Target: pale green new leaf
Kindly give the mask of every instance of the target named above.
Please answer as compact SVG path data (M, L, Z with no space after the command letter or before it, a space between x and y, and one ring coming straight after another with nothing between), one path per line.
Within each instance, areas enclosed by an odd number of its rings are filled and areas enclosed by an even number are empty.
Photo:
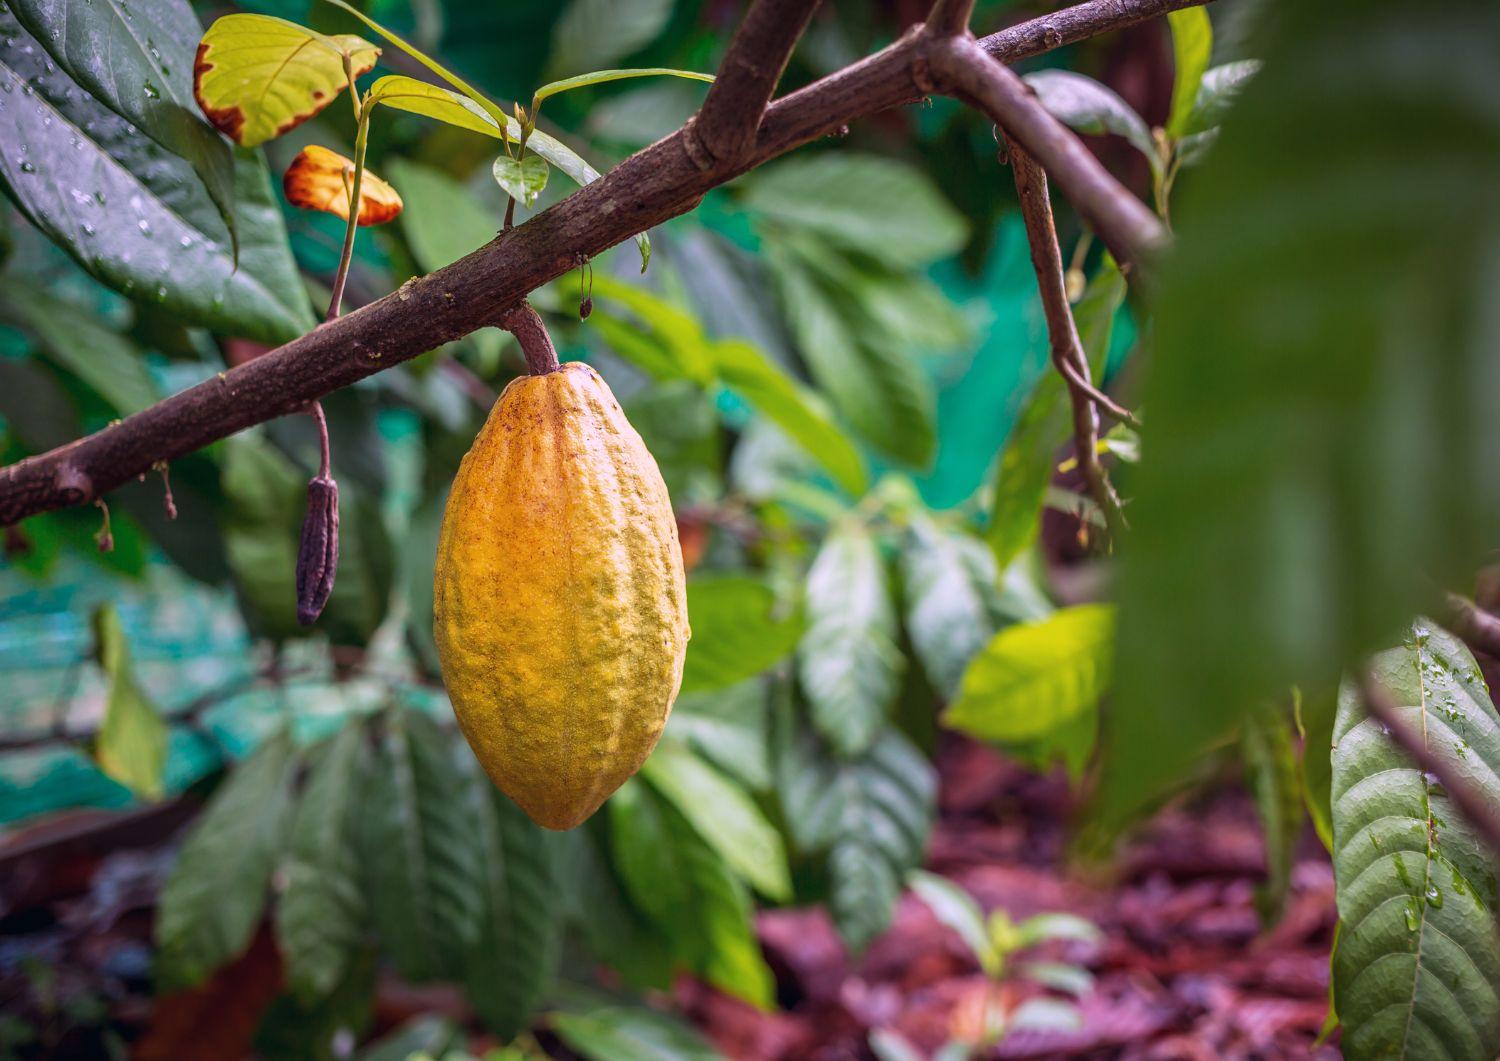
M694 635L689 642L682 684L682 693L727 689L759 674L780 661L794 649L802 631L801 617L795 609L779 607L774 591L762 581L741 575L700 575L687 581L688 616Z
M94 612L93 621L96 641L95 656L109 684L104 719L93 744L93 755L102 771L140 796L156 800L163 795L163 772L167 757L168 727L135 679L123 627L113 604L103 604Z
M264 910L268 885L291 823L291 800L297 757L289 735L282 732L265 740L249 759L229 772L185 839L158 899L155 930L157 982L164 991L200 985L217 969L240 955L249 943Z
M547 83L535 91L533 99L538 103L554 95L575 89L620 80L658 76L669 76L706 82L714 82L715 75L673 68L652 67L601 70Z
M486 109L469 97L445 88L404 75L385 75L376 80L365 94L366 103L383 104L392 108L433 118L453 126L504 140L503 128Z
M994 976L999 970L999 957L991 940L983 910L970 894L948 879L920 870L909 875L908 882L914 892L928 907L940 923L957 933L970 949L988 975Z
M1203 77L1211 58L1213 42L1213 31L1209 15L1203 7L1189 7L1170 12L1168 18L1172 33L1175 68L1172 102L1166 131L1173 136L1181 136L1186 130Z
M999 742L1035 740L1093 709L1109 683L1113 662L1114 608L1095 604L1064 608L1038 621L1003 628L977 656L964 675L958 698L943 715L944 724L980 739Z
M278 948L285 963L288 984L304 1003L322 999L336 988L348 972L362 944L366 915L355 842L354 818L367 761L365 726L351 720L326 744L312 766L293 819L288 849L279 871L284 885L273 916Z
M550 172L550 165L539 155L528 151L519 160L503 154L497 157L492 166L492 172L495 180L506 193L526 207L532 205L545 188Z
M1465 822L1440 784L1411 762L1379 722L1366 715L1357 685L1349 681L1340 694L1332 766L1333 853L1341 931L1333 965L1334 996L1344 1029L1341 1046L1349 1061L1377 1058L1444 1058L1486 1061L1500 1052L1500 939L1497 934L1496 856ZM1429 752L1485 799L1500 804L1500 722L1473 657L1461 642L1424 620L1416 623L1402 646L1375 657L1372 676L1390 693L1407 728L1421 735Z
M897 643L897 619L888 588L885 565L875 540L863 526L851 520L837 525L824 540L806 577L806 629L799 650L799 675L814 724L841 754L855 756L867 751L883 727L898 690L905 662Z
M664 740L641 768L641 777L672 804L736 874L763 895L772 899L789 899L791 892L786 853L781 837L747 793L681 744Z

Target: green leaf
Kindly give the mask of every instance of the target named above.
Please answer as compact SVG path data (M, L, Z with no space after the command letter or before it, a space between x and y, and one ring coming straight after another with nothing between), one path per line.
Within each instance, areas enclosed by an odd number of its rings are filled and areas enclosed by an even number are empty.
M625 1005L591 993L574 991L561 1010L550 1015L550 1026L566 1046L590 1061L639 1061L648 1057L652 1061L724 1061L723 1056L689 1025L670 1015L639 1005Z
M250 149L281 135L319 113L349 86L346 63L356 78L373 68L381 50L354 35L326 36L286 20L267 15L238 13L220 17L203 36L193 68L193 90L199 107L214 125L237 143Z
M870 747L882 729L899 688L905 662L897 643L897 620L888 589L885 565L874 540L862 525L846 520L828 533L806 577L807 628L799 647L799 675L814 723L841 755L859 755Z
M970 661L994 633L998 575L992 554L982 541L965 532L944 527L920 511L911 518L910 531L901 556L907 631L925 671L943 698L951 700Z
M930 461L936 440L935 399L930 386L910 351L882 343L862 343L851 318L865 311L848 303L849 287L828 288L797 258L786 252L777 253L773 245L771 258L782 304L800 355L815 382L862 439L880 453L904 464L921 467Z
M475 823L464 802L451 743L430 718L414 710L391 709L381 716L386 726L381 748L362 795L364 827L360 853L375 922L386 950L404 977L416 981L448 977L461 969L462 957L479 937L483 913L478 850L474 843Z
M984 912L970 894L948 879L920 870L909 875L908 881L913 891L928 907L940 923L957 933L980 963L987 975L996 976L999 971L1001 958L991 941Z
M496 158L492 167L494 179L506 193L526 206L532 205L545 188L550 171L550 167L544 158L528 151L520 160L503 154Z
M751 922L752 907L747 893L716 852L697 835L681 813L649 787L632 778L608 802L615 861L634 900L669 937L678 960L713 985L762 1009L771 1008L774 980L760 952Z
M607 333L612 343L624 340L618 352L659 379L684 378L705 386L715 378L714 346L693 314L665 297L600 274L594 280L593 293L606 310L625 309L646 327L635 331L634 341L624 332L614 328ZM592 322L602 330L616 321L612 312Z
M1262 66L1258 60L1240 60L1211 68L1204 73L1192 111L1185 125L1184 136L1194 136L1218 127L1223 121L1245 87Z
M496 218L467 187L438 170L424 165L397 158L387 163L385 167L393 182L400 190L406 207L400 216L402 231L417 266L425 273L430 273L476 250L491 238L497 225Z
M777 900L790 898L791 890L785 849L781 837L747 793L680 744L664 741L641 768L641 777L671 802L734 872L764 896Z
M1357 686L1351 682L1340 692L1332 766L1333 852L1341 930L1333 965L1334 996L1344 1029L1341 1045L1347 1058L1491 1058L1500 1050L1500 944L1495 919L1497 904L1495 855L1464 821L1442 788L1407 758L1379 723L1365 714ZM1461 642L1423 620L1417 622L1402 646L1379 655L1373 665L1375 679L1389 691L1406 726L1423 737L1429 752L1491 802L1500 801L1500 722L1474 659Z
M445 88L404 75L386 75L376 80L365 94L365 101L433 118L455 127L505 140L509 125L502 126L485 108L468 97Z
M772 782L768 743L768 704L764 680L756 678L715 692L683 693L674 704L665 735L667 739L683 741L706 759L753 791L770 789Z
M1013 625L1000 631L978 655L964 675L959 696L943 715L944 725L983 740L1001 742L1033 740L1067 724L1095 707L1109 683L1113 660L1114 608L1106 605L1081 605L1059 610L1043 620Z
M1280 708L1268 708L1247 717L1242 740L1249 780L1263 830L1267 859L1267 881L1257 890L1256 904L1264 924L1274 924L1283 914L1290 889L1295 850L1304 826L1304 805L1294 723L1288 712Z
M249 943L265 907L267 887L290 826L292 790L297 759L290 737L284 731L267 739L245 763L232 769L215 793L183 843L158 899L155 932L157 981L162 991L196 987L223 965L240 955Z
M561 916L551 852L541 831L515 805L495 789L470 756L464 756L468 763L465 798L473 813L475 845L479 852L483 909L480 933L463 958L464 991L488 1029L506 1041L525 1031L541 1001L549 991L559 956Z
M572 0L554 26L549 68L558 72L602 67L639 50L660 34L671 17L672 7L670 0Z
M845 152L789 158L758 171L744 193L745 205L771 220L871 256L897 269L924 266L958 251L968 239L968 225L920 170L889 158Z
M617 972L627 985L638 988L666 989L673 980L673 960L665 937L628 898L602 850L602 815L578 829L545 837L556 855L559 895L567 901L570 921L578 928L590 954Z
M1025 79L1044 107L1062 122L1077 131L1089 135L1115 134L1124 138L1144 156L1153 169L1160 168L1160 158L1153 138L1143 119L1113 90L1093 79L1070 71L1052 69L1027 75Z
M109 684L104 719L94 743L93 754L103 772L138 795L157 800L163 795L163 771L167 757L168 727L135 680L123 627L113 604L103 604L96 609L93 616L96 644L95 655Z
M1168 18L1172 33L1175 68L1172 102L1166 132L1175 137L1180 137L1185 131L1211 57L1213 41L1213 29L1208 13L1203 7L1192 7L1169 12Z
M601 70L547 83L534 92L534 102L539 102L559 93L579 88L620 80L647 77L668 76L713 83L715 75L673 68L652 67L647 68L613 69Z
M234 158L229 148L210 125L199 118L192 92L192 74L201 25L187 0L164 0L132 8L123 0L81 4L63 0L17 0L9 5L12 13L70 78L96 99L140 129L166 151L190 163L234 240Z
M362 944L366 918L366 903L361 887L354 828L359 793L367 767L366 728L357 721L349 721L327 742L311 769L294 816L288 849L279 871L283 884L274 919L278 948L285 963L288 985L303 1003L310 1003L331 994L349 973Z
M716 371L721 382L776 425L820 463L841 487L855 496L862 494L868 484L864 462L849 439L816 403L816 399L764 355L759 348L744 340L724 340L713 346Z
M1336 699L1331 689L1328 694L1307 697L1297 694L1295 700L1297 726L1302 739L1301 754L1301 785L1307 812L1324 847L1331 852L1333 843L1331 800L1331 752L1336 706Z
M144 356L130 340L109 328L89 310L77 304L60 299L46 289L18 276L10 275L0 289L0 316L34 334L47 357L62 370L84 382L123 416L142 410L155 402L160 395L144 362Z
M45 61L45 54L5 11L0 11L0 36L14 41L0 56L0 143L16 146L0 153L0 184L28 219L99 281L137 299L153 301L185 322L273 344L291 340L313 325L309 303L290 252L280 213L263 160L250 153L236 152L234 193L240 253L236 264L230 233L189 164L163 150Z
M683 693L724 689L758 675L780 661L794 649L802 631L801 617L795 610L778 607L775 593L764 582L750 577L731 575L694 576L687 584L688 612L694 635L689 644L682 685Z
M1487 100L1500 97L1500 72L1484 43L1500 36L1500 7L1472 0L1419 11L1335 2L1274 5L1265 20L1264 69L1245 92L1209 161L1173 207L1177 245L1161 286L1155 350L1143 372L1144 460L1132 470L1131 538L1123 556L1118 690L1105 738L1109 752L1096 805L1116 821L1152 803L1210 747L1228 738L1246 712L1294 684L1310 695L1389 638L1444 585L1459 585L1485 561L1500 522L1500 481L1493 473L1496 419L1475 398L1493 389L1497 229L1491 194L1500 127ZM1392 120L1415 128L1415 137L1391 137Z
M1052 479L1059 449L1072 435L1072 414L1065 385L1048 361L1044 358L1042 374L1011 429L997 464L994 497L987 536L1001 569L1008 568L1037 538L1046 490ZM1112 335L1114 319L1126 296L1126 282L1115 263L1107 260L1074 309L1075 322L1095 380L1101 378Z

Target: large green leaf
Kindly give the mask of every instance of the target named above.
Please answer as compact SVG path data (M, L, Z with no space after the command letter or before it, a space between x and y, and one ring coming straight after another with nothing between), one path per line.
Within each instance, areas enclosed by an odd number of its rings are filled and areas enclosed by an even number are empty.
M769 788L772 782L768 742L768 701L765 680L753 678L733 687L700 693L683 693L674 704L666 732L666 739L682 740L716 766L752 790L759 791Z
M745 190L744 203L766 218L824 238L900 268L925 265L958 251L968 238L968 225L921 171L890 158L846 152L794 157L760 170Z
M0 155L0 185L38 228L100 281L135 298L160 303L164 309L194 324L271 343L287 342L314 324L309 304L291 256L282 220L264 163L254 154L236 151L234 194L240 251L237 264L228 230L190 165L139 134L130 123L95 100L59 70L49 68L43 52L6 12L0 11L0 37L14 41L0 55L0 140L8 147Z
M283 732L268 738L246 762L230 771L183 843L175 864L159 895L156 919L156 975L160 987L167 990L193 987L243 952L260 921L265 905L267 888L290 826L292 789L297 759L290 737Z
M799 647L798 672L814 723L842 755L859 755L869 748L881 730L898 691L905 661L897 644L897 619L888 588L886 568L875 540L864 526L851 520L838 524L825 538L808 573L806 584L807 627Z
M798 850L804 854L827 853L831 912L840 934L853 951L861 950L888 926L906 874L920 864L935 810L936 778L932 767L909 741L888 728L862 758L850 762L833 758L811 731L787 734L778 763L778 786L783 812ZM794 729L795 720L782 716L777 725Z
M476 250L493 236L499 221L469 189L440 170L403 159L393 159L384 166L393 183L401 192L406 207L400 216L401 228L418 268L425 272L432 272Z
M572 0L554 26L549 68L564 74L606 66L638 50L653 40L663 29L672 15L671 0Z
M0 294L0 318L17 325L34 335L46 356L63 371L90 386L121 415L132 414L154 403L160 395L147 369L142 352L130 340L106 326L87 308L65 301L21 276L7 276Z
M693 632L685 662L682 689L684 693L724 689L754 677L780 661L793 650L802 632L801 616L794 610L779 607L774 591L762 581L744 576L719 574L690 578L687 590L689 617Z
M113 604L103 604L95 612L93 618L96 640L96 656L109 684L104 718L94 743L93 754L103 772L139 794L153 799L163 795L163 771L167 758L168 727L135 679L124 630Z
M158 0L131 8L125 0L78 3L71 0L15 0L9 5L12 13L70 77L97 100L125 118L171 154L188 161L234 236L234 160L228 145L200 115L192 91L194 62L201 26L187 0Z
M1061 121L1077 131L1090 135L1118 134L1144 155L1153 168L1159 166L1159 156L1150 132L1144 121L1129 104L1111 89L1092 78L1065 70L1042 70L1024 78L1045 108Z
M664 741L642 767L641 776L677 808L734 873L770 899L787 899L791 894L786 855L781 836L765 817L748 794L681 744Z
M928 677L945 698L952 698L970 661L995 632L995 609L998 603L998 577L993 555L984 542L961 530L944 527L920 511L911 519L910 534L901 555L907 630Z
M723 1057L688 1024L668 1014L640 1005L630 1005L588 992L573 990L565 999L561 1009L551 1015L550 1023L557 1036L572 1050L590 1061L723 1061Z
M1426 6L1283 2L1267 11L1263 70L1247 87L1210 160L1173 207L1178 241L1160 296L1158 342L1145 374L1142 404L1149 412L1121 578L1120 673L1098 806L1115 818L1137 811L1181 779L1189 762L1232 732L1244 712L1295 684L1316 696L1319 684L1388 640L1442 585L1472 578L1500 528L1500 425L1481 397L1496 390L1498 319L1493 310L1500 222L1492 179L1500 160L1500 71L1489 44L1500 35L1500 7L1478 0Z
M1171 108L1166 131L1175 136L1183 135L1200 90L1200 85L1211 58L1213 42L1213 30L1208 12L1203 7L1191 7L1168 13L1172 34L1175 70Z
M1346 1058L1415 1058L1491 1059L1500 1051L1500 942L1497 926L1496 856L1466 824L1441 786L1410 761L1378 721L1366 716L1358 688L1352 681L1340 693L1333 757L1333 851L1341 929L1333 966L1334 996L1344 1031L1341 1044ZM1402 646L1376 657L1373 678L1387 689L1404 723L1423 738L1429 752L1492 803L1500 802L1500 723L1474 659L1459 640L1420 620Z
M1081 605L1060 610L1041 620L1013 625L1001 630L975 658L964 675L959 696L942 717L945 725L986 741L1021 742L1038 739L1093 710L1109 682L1113 662L1114 608L1107 605Z
M717 853L693 829L679 811L649 787L632 778L608 801L614 860L633 899L672 941L673 950L679 961L717 987L760 1008L770 1007L774 981L761 955L750 919L752 910L748 894Z
M347 722L324 747L312 767L295 813L288 848L279 872L283 883L274 918L278 948L284 960L288 984L304 1003L320 999L332 993L348 973L363 941L367 907L361 886L353 820L367 767L366 728L358 722Z
M1047 360L1042 374L1012 428L997 465L993 504L987 535L1000 566L1007 567L1037 539L1041 509L1061 445L1072 435L1071 407L1065 385ZM1113 262L1106 262L1074 309L1075 322L1095 380L1101 378L1112 335L1114 319L1126 295L1125 279Z
M466 804L450 741L430 718L414 710L394 708L381 715L385 731L380 752L361 794L364 824L361 837L361 857L375 922L383 943L402 975L415 981L454 975L461 970L463 954L478 940L483 918L480 853L474 841L476 823Z
M715 368L721 382L777 426L822 465L839 485L855 496L862 494L867 482L864 462L847 436L824 412L816 396L808 392L770 360L754 344L741 340L725 340L713 346Z
M463 958L463 980L467 996L488 1027L503 1039L511 1039L526 1029L536 1009L549 990L558 959L562 908L558 898L551 854L541 830L491 784L470 755L461 756L467 767L466 803L472 809L480 860L483 910L480 933Z

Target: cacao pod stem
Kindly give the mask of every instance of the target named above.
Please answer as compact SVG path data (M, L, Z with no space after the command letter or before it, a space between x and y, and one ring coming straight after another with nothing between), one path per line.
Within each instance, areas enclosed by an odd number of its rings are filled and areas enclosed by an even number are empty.
M519 341L531 375L539 376L558 371L560 364L553 344L542 320L529 303L524 301L503 314L499 320L500 327L514 335Z

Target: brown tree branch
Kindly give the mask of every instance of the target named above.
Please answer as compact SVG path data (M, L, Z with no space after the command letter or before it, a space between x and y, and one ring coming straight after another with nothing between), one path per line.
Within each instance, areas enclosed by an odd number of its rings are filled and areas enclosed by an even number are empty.
M0 469L0 527L44 511L87 502L153 468L255 424L302 409L308 402L485 326L538 287L575 267L580 255L590 258L646 229L692 209L706 191L796 147L832 133L853 120L919 99L925 93L912 71L937 42L915 29L878 53L775 101L763 114L752 150L731 165L706 173L691 159L682 130L631 156L595 182L462 259L260 357L167 399L83 439ZM1016 61L1082 37L1112 31L1204 0L1091 0L1072 9L1013 27L970 45L998 61Z
M1074 133L1047 111L1020 77L990 55L981 44L966 36L951 36L935 41L928 60L937 87L972 102L1040 164L1093 230L1122 264L1149 264L1166 243L1166 229L1146 205L1114 179Z
M945 35L964 34L968 29L974 6L974 0L936 0L926 22L928 29L933 33Z
M1114 537L1118 538L1125 525L1121 504L1098 457L1098 415L1090 392L1089 367L1066 295L1065 274L1049 197L1046 172L1016 141L1007 138L1007 146L1047 326L1052 362L1068 387L1074 425L1074 445L1079 468Z
M699 163L706 169L735 162L753 148L760 123L794 48L808 24L820 0L756 0L730 42L716 78L695 118L689 124L685 141L690 151L698 147Z
M1474 650L1500 659L1500 618L1478 607L1475 603L1450 592L1446 597L1447 609L1443 624Z
M512 334L518 340L531 375L545 375L559 370L560 366L555 348L543 321L529 302L524 301L504 314L499 319L500 327Z
M1360 678L1360 691L1368 714L1381 724L1392 738L1408 755L1422 772L1436 779L1459 812L1476 829L1494 853L1500 854L1500 811L1482 793L1476 792L1464 776L1456 772L1452 761L1437 754L1429 748L1424 734L1417 731L1405 721L1398 706L1383 685L1367 671Z

